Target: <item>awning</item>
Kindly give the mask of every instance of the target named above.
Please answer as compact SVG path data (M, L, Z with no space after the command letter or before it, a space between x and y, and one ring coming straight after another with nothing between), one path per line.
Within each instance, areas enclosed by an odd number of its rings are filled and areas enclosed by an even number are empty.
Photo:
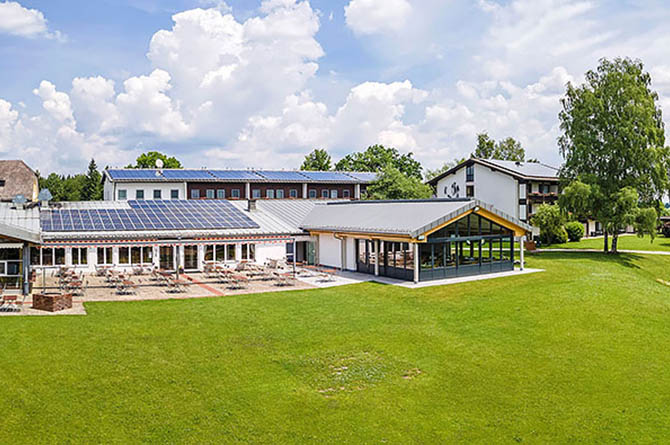
M10 249L23 248L24 244L22 243L0 243L0 249Z

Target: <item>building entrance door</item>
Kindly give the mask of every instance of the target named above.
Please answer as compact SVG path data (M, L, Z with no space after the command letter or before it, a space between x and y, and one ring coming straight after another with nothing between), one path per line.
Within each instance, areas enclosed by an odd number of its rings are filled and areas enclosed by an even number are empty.
M160 260L159 264L161 269L171 270L175 270L174 259L174 246L160 246Z
M184 270L198 270L198 245L183 245L184 253Z

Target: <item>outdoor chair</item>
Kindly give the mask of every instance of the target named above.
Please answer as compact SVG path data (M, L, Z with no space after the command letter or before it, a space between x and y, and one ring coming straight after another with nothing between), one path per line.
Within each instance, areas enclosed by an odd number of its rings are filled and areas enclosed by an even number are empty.
M0 305L0 311L7 312L19 312L21 309L18 302L18 295L10 295L2 293L2 301Z
M249 279L247 277L241 276L232 276L228 286L229 289L238 290L245 289L248 287L248 283Z

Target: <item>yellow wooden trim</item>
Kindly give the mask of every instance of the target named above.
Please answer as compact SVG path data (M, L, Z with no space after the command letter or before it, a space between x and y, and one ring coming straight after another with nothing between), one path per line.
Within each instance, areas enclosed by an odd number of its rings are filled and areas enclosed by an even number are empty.
M513 231L515 236L522 236L526 234L527 230L487 210L480 207L476 213L496 223L501 226L509 229Z

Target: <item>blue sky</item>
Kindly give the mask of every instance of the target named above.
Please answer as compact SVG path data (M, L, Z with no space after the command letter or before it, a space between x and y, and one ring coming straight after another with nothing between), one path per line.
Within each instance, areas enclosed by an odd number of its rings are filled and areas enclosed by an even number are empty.
M596 67L599 57L631 56L641 58L652 75L663 109L670 105L670 33L666 28L670 10L662 1L497 0L294 0L238 1L190 0L0 1L0 151L3 157L21 157L42 171L77 172L94 156L100 165L125 165L145 149L158 149L178 156L188 166L294 168L314 147L325 147L337 158L375 143L392 145L405 152L411 151L426 167L433 168L472 151L477 132L486 131L499 140L510 135L522 141L529 155L554 165L561 163L557 148L559 100L567 82L581 82L585 70Z

